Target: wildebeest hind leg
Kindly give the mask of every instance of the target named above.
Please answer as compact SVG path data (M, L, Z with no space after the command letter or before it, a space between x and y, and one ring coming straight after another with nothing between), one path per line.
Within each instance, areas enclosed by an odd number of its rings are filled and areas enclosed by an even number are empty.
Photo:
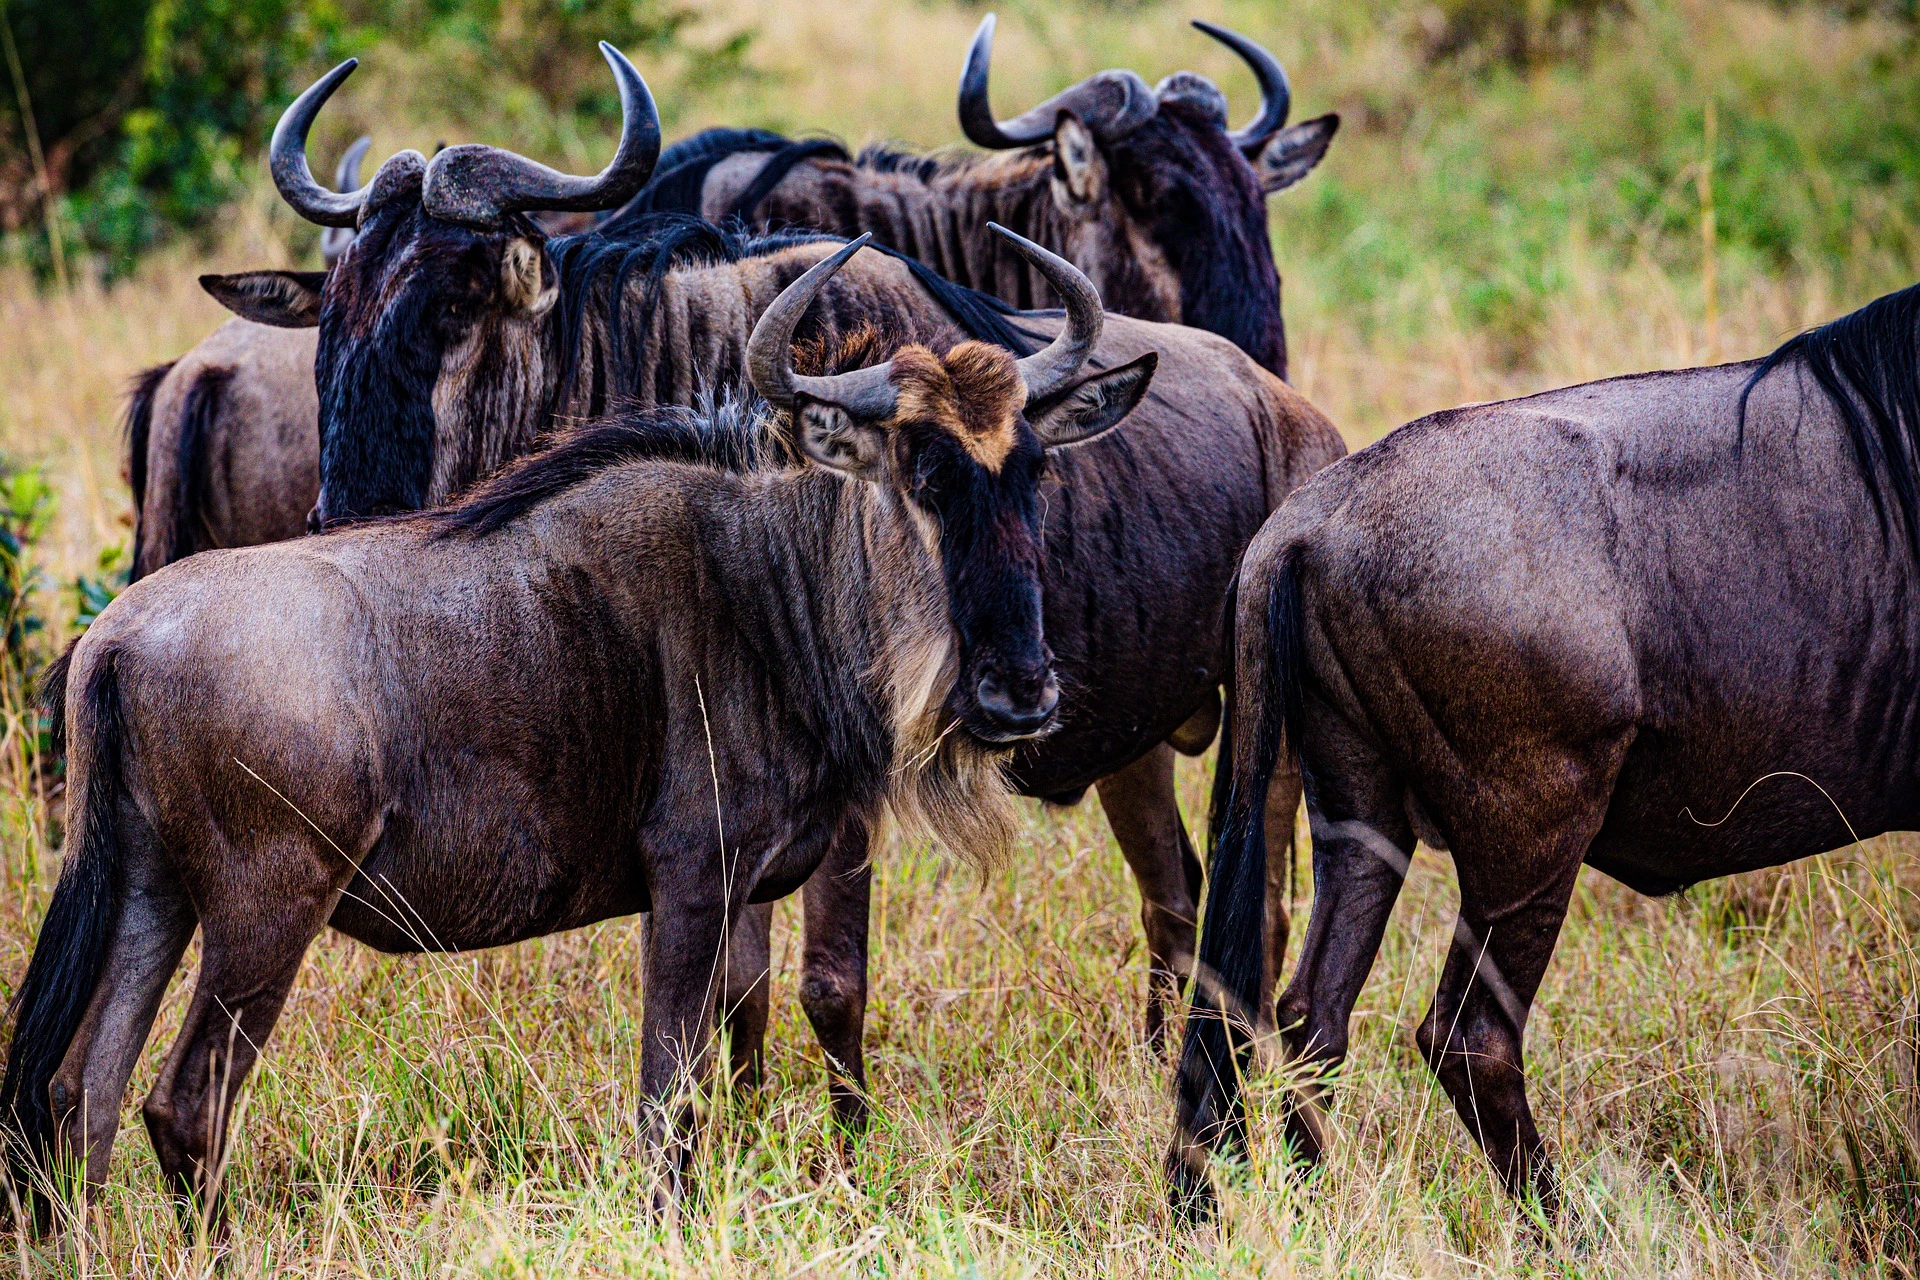
M119 1125L121 1105L128 1081L145 1045L158 1007L196 925L191 903L170 874L144 821L130 802L124 802L120 834L125 860L121 911L103 967L102 979L49 1090L60 1150L67 1153L86 1152L86 1178L90 1191L103 1184Z
M1401 803L1402 783L1366 744L1337 721L1323 729L1313 725L1301 738L1313 751L1313 786L1307 798L1313 841L1314 886L1311 913L1297 968L1276 1008L1287 1058L1321 1072L1339 1064L1347 1053L1351 1012L1377 954L1384 929L1402 885L1415 840ZM1286 1137L1296 1157L1317 1162L1325 1145L1319 1117L1320 1086L1311 1078L1285 1104ZM1283 845L1269 832L1269 856Z
M1545 759L1522 784L1482 773L1471 790L1439 800L1461 885L1461 911L1434 1002L1415 1035L1420 1049L1510 1193L1521 1196L1531 1187L1550 1213L1558 1203L1555 1179L1526 1097L1522 1053L1526 1019L1561 928L1583 856L1602 820L1619 753L1604 747Z
M824 861L802 889L805 918L805 942L801 1002L826 1057L834 1116L845 1134L852 1136L864 1131L868 1117L863 1047L864 1015L867 992L868 939L871 874L868 825L863 819L849 816L831 844Z
M203 942L200 975L181 1030L142 1111L161 1169L186 1212L217 1236L225 1229L221 1195L230 1118L240 1090L276 1024L307 949L329 916L348 872L329 873L312 850L303 846L218 860L218 875L200 881L199 901Z
M1269 785L1264 822L1266 841L1266 945L1259 1013L1261 1022L1256 1031L1265 1036L1276 1030L1277 1023L1266 1020L1278 1013L1274 996L1283 967L1290 933L1296 822L1302 798L1302 782L1297 760L1290 752L1282 754Z
M1108 822L1138 885L1149 962L1145 1033L1149 1045L1158 1052L1164 1048L1166 1007L1176 999L1193 965L1197 904L1201 886L1201 867L1181 818L1174 787L1172 748L1163 743L1129 766L1098 782L1097 788Z

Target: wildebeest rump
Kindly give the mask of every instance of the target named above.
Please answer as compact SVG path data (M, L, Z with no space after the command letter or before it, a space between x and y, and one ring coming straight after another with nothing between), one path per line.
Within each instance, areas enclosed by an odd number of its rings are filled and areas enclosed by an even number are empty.
M389 951L488 947L648 909L640 1079L650 1144L668 1149L668 1190L676 1189L691 1115L685 1088L703 1069L729 920L804 883L841 829L893 808L969 855L998 857L1015 829L996 758L1009 742L1046 730L1059 703L1040 620L1041 479L1047 452L1109 431L1140 401L1154 358L1082 376L1098 299L1048 348L1022 361L990 344L900 348L888 362L835 377L796 378L786 361L798 315L857 243L812 270L765 313L749 351L758 391L793 410L783 444L813 465L744 472L642 459L728 429L682 420L589 428L450 512L177 562L133 586L100 616L62 664L76 837L23 982L0 1102L18 1189L27 1190L55 1155L84 1156L90 1186L104 1179L125 1086L166 985L197 923L203 938L200 983L144 1113L161 1166L175 1190L212 1213L229 1112L313 937L327 924Z
M1284 70L1268 51L1240 35L1202 22L1194 25L1240 52L1262 85L1262 108L1248 127L1230 130L1225 96L1210 80L1191 72L1175 73L1151 89L1132 71L1104 71L1008 122L995 122L986 101L994 18L988 14L974 39L960 87L960 119L970 140L996 154L913 154L872 146L856 157L824 138L793 141L759 130L713 130L675 146L635 205L659 209L688 209L717 222L738 218L761 228L805 227L849 236L867 232L954 280L1028 308L1056 304L1043 278L981 231L995 220L1066 256L1092 278L1110 312L1204 328L1227 337L1283 378L1287 367L1279 279L1268 233L1264 197L1300 181L1323 156L1339 123L1333 114L1284 129L1292 94Z
M207 548L246 546L300 535L318 491L318 408L311 375L317 340L309 329L277 327L235 317L176 361L144 371L136 378L127 413L127 475L133 495L135 522L131 574L135 580L167 563ZM372 139L362 135L342 156L335 179L339 191L358 190L358 170ZM320 238L323 261L329 268L353 237L350 230L327 227ZM200 282L218 299L225 278L205 275ZM319 272L306 277L317 288Z
M1299 751L1313 833L1314 903L1301 958L1277 1010L1287 1052L1315 1065L1341 1061L1353 1004L1370 968L1417 837L1451 851L1462 891L1454 942L1417 1044L1509 1190L1555 1201L1554 1176L1523 1089L1522 1032L1583 862L1644 893L1661 894L1707 878L1772 866L1920 822L1920 526L1920 288L1915 286L1790 341L1763 362L1626 377L1430 416L1331 467L1289 499L1247 551L1238 586L1230 763L1217 774L1214 869L1200 961L1234 1020L1255 1006L1259 975L1263 782L1289 745ZM1168 1164L1177 1202L1210 1205L1203 1155L1245 1138L1235 1067L1248 1042L1197 996L1178 1079L1179 1138ZM1323 1143L1311 1095L1288 1102L1285 1132L1299 1154L1316 1158Z
M754 315L790 278L836 246L815 241L784 243L738 261L670 266L655 237L629 254L631 226L549 246L509 216L488 227L436 215L424 161L402 155L384 166L358 204L359 239L329 278L321 302L322 514L339 519L442 500L529 447L554 419L595 417L619 401L680 401L736 372ZM1154 389L1128 433L1058 460L1047 531L1049 599L1074 600L1048 614L1072 704L1058 732L1014 765L1023 790L1048 798L1073 799L1095 782L1142 889L1151 968L1150 1034L1157 1034L1164 999L1190 959L1200 870L1174 804L1168 736L1213 701L1218 675L1218 610L1239 551L1280 497L1343 450L1336 433L1302 400L1230 343L1203 331L1110 317L1091 363L1113 369L1154 350L1161 359ZM935 344L950 341L956 314L1018 327L1043 341L1063 323L1058 317L1006 315L977 294L940 283L894 258L851 263L808 321L829 337L874 322L891 336ZM864 993L864 963L802 982L817 1027L844 1026ZM842 886L864 918L865 833L850 833ZM343 76L337 70L288 109L295 138ZM709 226L674 214L665 225L705 246L729 241ZM616 63L636 113L652 110L637 74ZM863 956L865 931L810 918ZM1284 915L1276 903L1275 950L1284 944ZM296 185L288 199L302 209L308 193ZM1292 805L1288 778L1275 804ZM832 949L809 947L810 965Z

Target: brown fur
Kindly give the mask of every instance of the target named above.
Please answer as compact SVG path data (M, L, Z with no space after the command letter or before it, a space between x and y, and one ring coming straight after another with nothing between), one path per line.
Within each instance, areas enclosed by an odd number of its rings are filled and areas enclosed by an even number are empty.
M1026 390L1012 355L1004 349L977 342L960 343L943 358L922 346L903 347L893 357L893 380L898 393L898 417L934 423L952 434L980 464L996 473L1015 444L1015 420L1026 401Z

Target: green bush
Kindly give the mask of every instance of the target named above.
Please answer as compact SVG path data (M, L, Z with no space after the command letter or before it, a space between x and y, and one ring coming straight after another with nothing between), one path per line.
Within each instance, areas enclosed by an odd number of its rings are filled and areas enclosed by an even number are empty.
M547 125L538 131L542 143L611 131L619 118L618 96L594 49L601 38L632 52L683 54L685 84L696 89L739 73L749 36L740 33L711 47L694 47L682 36L695 11L659 0L0 0L19 49L27 91L66 236L109 274L125 272L140 253L176 231L206 227L252 174L279 112L306 81L339 57L379 49L385 62L414 64L416 91L434 96L435 114L486 126L501 103L531 96ZM27 149L18 92L12 84L0 97L0 223L41 267L49 265L49 247L38 232L46 211Z

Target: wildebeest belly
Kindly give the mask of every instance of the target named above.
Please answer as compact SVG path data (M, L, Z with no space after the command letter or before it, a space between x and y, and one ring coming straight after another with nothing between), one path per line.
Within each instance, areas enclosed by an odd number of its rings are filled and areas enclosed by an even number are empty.
M388 952L469 950L508 944L649 909L647 893L635 851L593 841L581 844L558 832L541 833L536 819L517 829L471 834L458 848L432 836L422 840L412 819L392 819L347 887L329 922L333 927L369 945Z

